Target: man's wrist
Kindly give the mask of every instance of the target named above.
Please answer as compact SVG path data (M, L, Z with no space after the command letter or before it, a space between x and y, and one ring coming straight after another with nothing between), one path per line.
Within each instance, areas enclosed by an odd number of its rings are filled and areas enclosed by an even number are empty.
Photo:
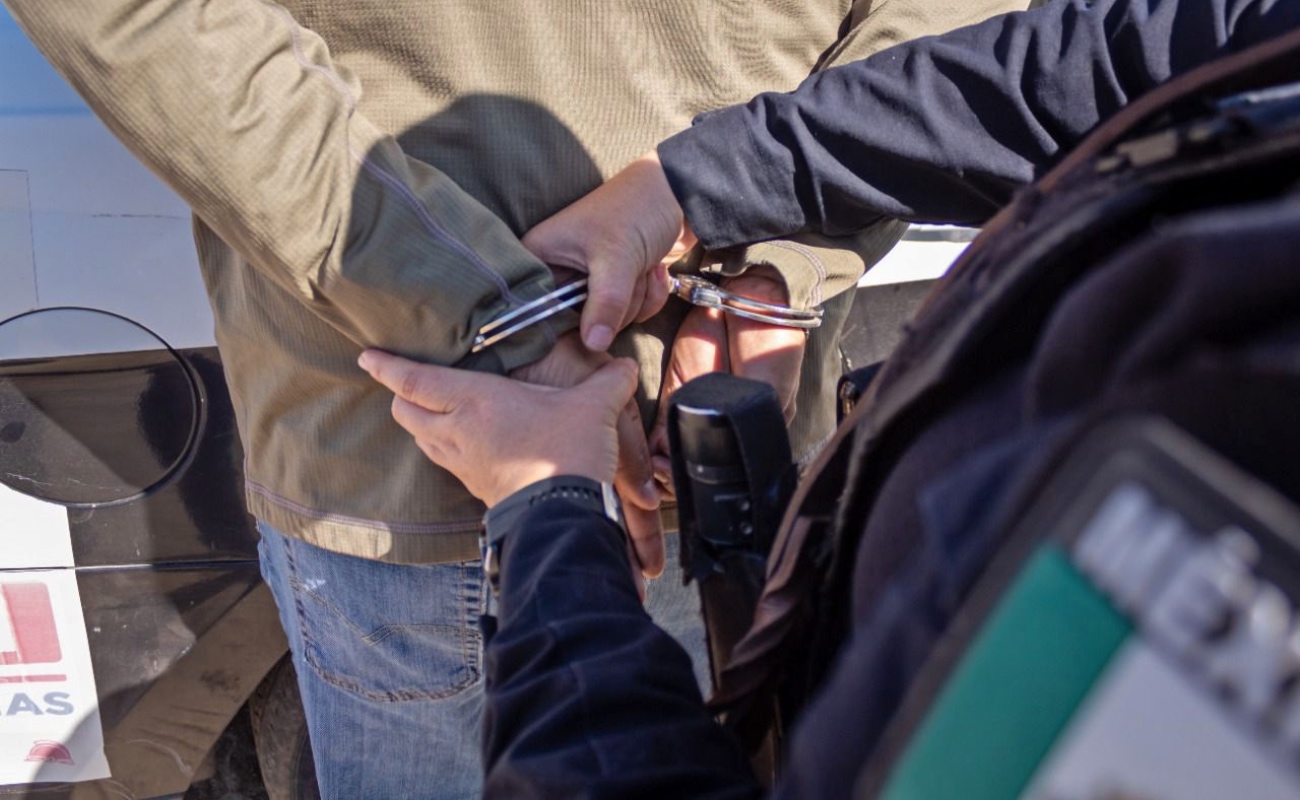
M562 500L587 509L608 519L622 530L626 529L618 497L612 485L577 475L562 475L537 481L517 491L491 507L484 517L484 569L490 583L495 590L498 586L502 550L507 537L517 532L520 519L532 509L549 501Z

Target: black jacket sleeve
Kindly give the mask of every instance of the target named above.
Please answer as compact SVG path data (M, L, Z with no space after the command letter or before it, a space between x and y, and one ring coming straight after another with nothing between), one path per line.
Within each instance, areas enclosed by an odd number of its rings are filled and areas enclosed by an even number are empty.
M530 509L507 535L502 552L498 628L486 647L487 689L484 741L486 798L751 798L762 794L737 743L711 719L700 696L687 654L644 612L633 586L623 532L598 514L561 499L550 499Z
M970 224L982 222L1104 119L1156 85L1202 64L1300 26L1300 1L1280 0L1058 0L1035 10L1005 15L943 35L915 40L811 77L791 94L762 94L749 103L702 115L692 128L659 145L667 176L699 239L710 249L805 231L842 236L886 215L908 220Z

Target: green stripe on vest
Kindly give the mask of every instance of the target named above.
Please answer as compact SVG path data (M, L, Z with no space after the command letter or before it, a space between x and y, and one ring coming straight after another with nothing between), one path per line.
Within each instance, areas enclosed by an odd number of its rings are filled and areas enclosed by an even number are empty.
M887 783L883 797L887 800L1005 800L1019 796L1099 675L1131 631L1131 625L1071 564L1060 548L1045 545L1030 561L995 609L939 697Z

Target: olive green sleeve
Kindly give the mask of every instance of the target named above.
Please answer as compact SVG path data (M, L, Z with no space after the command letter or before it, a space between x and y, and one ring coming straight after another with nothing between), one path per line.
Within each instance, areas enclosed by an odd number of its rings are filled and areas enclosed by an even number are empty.
M507 308L544 294L551 286L549 271L520 245L508 228L437 169L405 155L397 142L358 112L361 87L351 74L334 63L323 39L299 25L284 8L263 0L4 0L30 37L121 141L194 209L195 214L255 267L360 346L380 346L422 360L450 364L465 358L477 328ZM541 357L555 331L539 327L493 349L492 368L506 369Z

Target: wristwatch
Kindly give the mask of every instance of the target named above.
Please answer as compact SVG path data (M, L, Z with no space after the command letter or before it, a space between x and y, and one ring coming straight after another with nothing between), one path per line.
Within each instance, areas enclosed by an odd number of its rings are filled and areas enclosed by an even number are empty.
M507 533L513 529L518 519L533 506L551 499L562 499L597 512L614 523L622 530L626 530L620 502L612 484L600 482L580 476L559 476L538 481L518 491L489 509L485 515L482 546L484 574L495 593L499 587L501 552Z

